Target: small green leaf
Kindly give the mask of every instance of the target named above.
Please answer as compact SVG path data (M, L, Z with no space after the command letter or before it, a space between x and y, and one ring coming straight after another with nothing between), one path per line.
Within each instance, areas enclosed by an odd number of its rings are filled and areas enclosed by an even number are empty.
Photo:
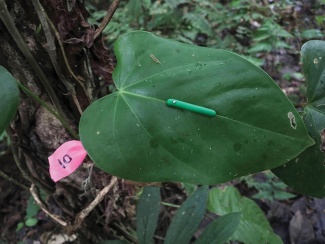
M186 3L189 1L187 0L166 0L166 3L172 8L177 8L177 6L181 4Z
M320 30L316 29L310 29L306 30L301 33L301 37L304 38L308 39L317 38L322 38L323 36L322 32Z
M147 244L153 243L153 236L155 232L159 215L160 197L160 188L156 187L144 187L144 188L138 203L136 216L137 220L137 232L138 238L140 243Z
M147 32L136 31L122 36L115 42L115 51L118 62L113 74L113 78L118 91L98 100L88 107L82 115L79 127L81 142L97 166L111 174L130 180L144 182L181 182L206 185L225 182L244 175L280 166L296 156L315 142L308 136L305 126L295 108L271 78L263 71L242 57L226 51L193 46L161 38ZM166 102L169 97L214 110L218 116L210 117L167 106Z
M29 227L33 227L34 226L38 223L38 219L34 218L30 218L26 220L25 221L25 225Z
M211 27L209 23L205 17L200 14L190 13L188 13L184 15L183 18L190 23L193 27L199 31L199 32L204 33L210 36L212 35L212 32Z
M19 91L17 83L14 77L2 66L0 66L0 115L1 113L0 120L0 135L3 132L13 118L16 113L17 108L19 103Z
M294 159L282 166L272 170L282 181L295 190L306 195L321 198L325 196L325 175L324 158L325 140L324 138L322 142L322 132L325 128L325 41L310 41L303 45L301 52L303 65L303 70L306 77L306 81L308 85L307 90L307 96L308 102L304 108L303 119L306 125L309 135L313 138L316 143L314 146L308 148L302 153ZM325 136L325 132L323 132L323 137Z
M33 196L31 195L28 200L26 210L26 214L25 219L29 219L35 217L40 209L38 205L35 204Z
M165 239L165 244L175 244L173 243L182 244L188 244L198 227L200 223L204 216L208 193L208 189L207 185L202 187L198 188L198 190L184 202L178 210L176 214L173 218L171 223L168 229Z
M19 222L17 225L16 230L16 232L20 231L24 226L24 223L23 222Z
M264 214L258 205L253 201L246 197L242 197L238 191L235 187L226 187L222 190L218 188L210 189L208 200L207 209L210 211L219 215L225 215L234 212L240 212L241 214L240 222L238 227L231 239L232 240L236 240L245 243L255 244L266 243L270 243L275 244L282 243L281 239L274 233Z
M274 192L274 199L282 201L280 200L286 200L296 197L296 195L283 191L278 191Z
M216 219L211 223L210 223L199 237L195 243L196 244L215 244L224 243L231 237L238 227L238 226L240 222L240 213L230 213Z

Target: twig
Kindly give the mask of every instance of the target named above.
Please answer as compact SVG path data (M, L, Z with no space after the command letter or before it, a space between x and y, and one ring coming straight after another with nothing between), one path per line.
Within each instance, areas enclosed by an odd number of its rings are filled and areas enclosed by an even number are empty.
M169 207L180 208L180 205L178 205L170 203L165 202L161 202L161 204Z
M40 198L37 192L37 190L34 184L32 184L31 188L30 186L30 191L37 205L48 215L54 220L62 226L66 227L67 226L68 226L67 222L66 222L60 218L60 217L56 215L51 213L47 208L43 202Z
M20 152L20 151L18 147L18 143L16 138L14 136L12 132L10 127L6 129L6 132L10 139L11 144L10 145L14 159L15 162L20 171L25 179L32 183L35 183L35 180L27 173L23 167L20 162L20 156L19 158Z
M62 110L58 99L51 85L46 76L40 67L30 51L27 45L20 34L15 25L11 17L4 0L0 0L0 17L4 23L10 34L29 63L36 74L39 78L46 90L54 106L62 118L64 114Z
M125 226L120 226L120 225L114 222L112 225L119 229L119 231L120 231L128 238L133 242L131 243L138 243L137 239L130 233L123 227Z
M59 34L54 25L47 15L45 15L46 17L46 19L56 38L59 44L62 55L66 66L70 74L80 85L83 89L86 95L87 94L88 96L91 94L87 93L87 90L84 85L82 80L79 79L74 73L70 65L67 57L65 51L64 47ZM88 97L87 98L90 100Z
M25 158L22 151L18 146L18 142L12 131L10 127L9 126L6 130L6 132L10 139L10 147L12 151L13 156L15 163L19 169L19 170L25 179L34 184L38 186L43 188L46 192L51 192L51 188L50 190L47 186L43 185L36 179L31 174L27 173L27 172L22 165L21 161L24 157L25 160Z
M16 185L26 190L30 190L28 189L30 188L22 184L6 174L4 172L0 171L0 176L1 176L7 180L14 183Z
M54 68L55 69L58 76L65 86L68 91L71 95L77 107L80 114L82 114L82 110L76 95L75 89L71 83L67 81L66 77L63 74L57 60L56 46L48 23L46 19L46 14L44 8L43 8L38 0L32 0L34 6L38 16L43 28L47 42L49 46L47 50L48 50L49 55Z
M68 226L68 233L72 233L80 227L83 221L96 206L102 201L105 196L117 182L117 178L114 176L113 175L110 184L103 188L92 202L84 209L77 214L74 222L72 226Z
M148 19L147 11L145 7L144 2L145 1L141 0L141 6L144 17L143 18L143 25L144 29L147 29Z
M109 8L106 15L98 28L95 32L94 37L95 40L101 33L107 25L111 19L117 8L120 2L120 0L114 0L110 7Z

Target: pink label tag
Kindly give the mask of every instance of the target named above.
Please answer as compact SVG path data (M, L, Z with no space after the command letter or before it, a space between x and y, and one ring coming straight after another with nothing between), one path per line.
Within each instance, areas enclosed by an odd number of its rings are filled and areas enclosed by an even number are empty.
M48 158L50 167L49 171L52 179L56 182L72 173L79 167L86 156L87 152L82 145L81 141L74 140L72 141L68 141L63 144Z

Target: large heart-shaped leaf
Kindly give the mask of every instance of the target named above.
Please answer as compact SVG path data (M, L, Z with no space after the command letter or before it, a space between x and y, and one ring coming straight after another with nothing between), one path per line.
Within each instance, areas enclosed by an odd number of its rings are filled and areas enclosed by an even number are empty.
M240 176L280 166L296 156L306 148L314 143L307 133L304 124L295 109L279 88L267 74L243 58L227 51L198 47L160 38L150 33L137 31L124 35L115 42L115 51L118 63L113 76L118 91L94 102L83 114L80 124L80 137L85 148L98 167L114 175L131 180L149 182L179 181L198 184L213 184L227 181ZM212 109L217 112L217 116L210 117L188 111L167 107L166 102L169 97Z
M307 96L308 102L304 108L303 119L306 125L309 135L315 140L316 144L306 150L296 158L284 165L273 170L276 175L288 185L297 191L314 197L325 197L325 171L324 154L322 150L325 150L325 121L325 41L310 41L303 45L301 52L303 65L303 70L305 74L308 87L307 90ZM322 131L323 133L323 142L322 139Z
M2 66L0 66L0 135L3 132L13 118L16 112L19 102L19 91L17 83L13 76Z

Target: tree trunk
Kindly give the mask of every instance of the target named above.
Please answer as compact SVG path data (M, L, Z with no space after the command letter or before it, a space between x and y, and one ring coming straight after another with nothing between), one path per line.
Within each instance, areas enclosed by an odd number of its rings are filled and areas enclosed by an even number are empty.
M88 13L80 1L73 0L40 0L26 1L22 0L8 1L0 0L2 7L0 14L2 21L0 21L0 65L4 66L20 83L28 89L27 93L21 90L20 103L17 115L8 130L11 140L12 151L22 175L28 180L29 185L34 184L39 189L47 193L46 204L42 207L67 224L54 231L61 233L76 234L76 239L74 243L93 243L104 238L123 236L132 241L133 237L127 234L128 223L123 223L134 212L128 200L129 195L133 188L118 182L85 220L76 219L78 213L91 203L99 191L111 182L112 177L96 168L88 157L77 171L56 183L51 180L49 173L48 157L64 142L76 139L79 120L82 112L92 101L105 94L105 90L112 81L111 76L113 65L111 54L104 46L101 40L101 36L95 39L95 28L86 22ZM29 93L32 93L57 112L68 125L70 131L46 108ZM7 18L2 4L6 4L12 20L22 38L22 43L15 33L13 27L8 26ZM126 196L122 201L117 198L122 194ZM31 53L32 57L25 56L28 49ZM57 223L53 222L52 226L54 230ZM41 6L45 8L43 12Z

